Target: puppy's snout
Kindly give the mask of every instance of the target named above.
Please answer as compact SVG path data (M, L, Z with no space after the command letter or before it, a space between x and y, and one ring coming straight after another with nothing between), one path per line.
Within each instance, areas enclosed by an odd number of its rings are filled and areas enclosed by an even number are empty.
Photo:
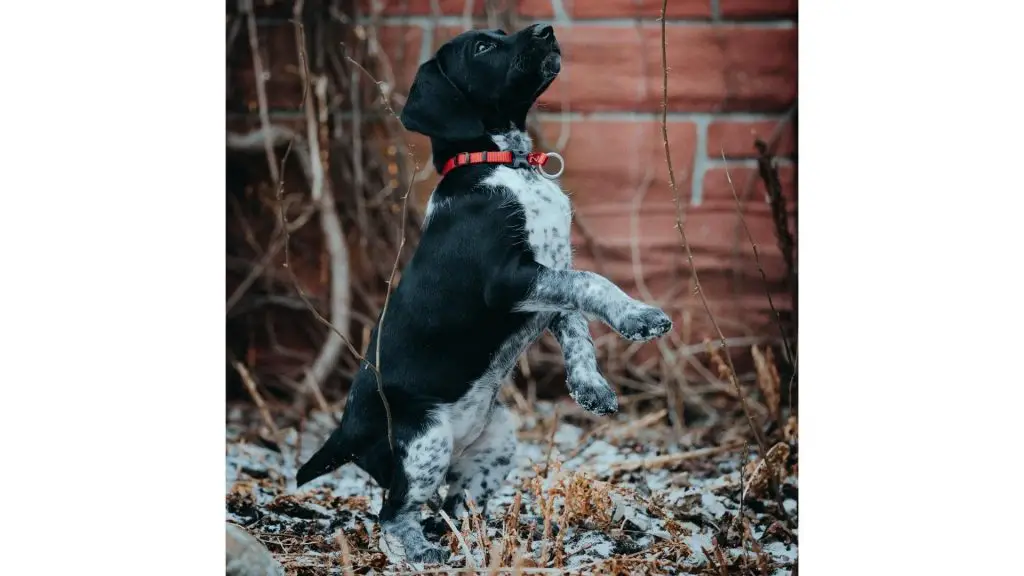
M533 35L536 38L544 40L549 40L553 38L553 30L552 26L548 25L543 25L539 24L534 26Z

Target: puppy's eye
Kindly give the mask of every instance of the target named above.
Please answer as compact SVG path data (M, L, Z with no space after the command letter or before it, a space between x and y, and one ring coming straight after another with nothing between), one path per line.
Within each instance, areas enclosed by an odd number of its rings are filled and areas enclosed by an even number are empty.
M493 43L481 41L476 44L474 50L474 54L477 55L484 53L488 51L494 47Z

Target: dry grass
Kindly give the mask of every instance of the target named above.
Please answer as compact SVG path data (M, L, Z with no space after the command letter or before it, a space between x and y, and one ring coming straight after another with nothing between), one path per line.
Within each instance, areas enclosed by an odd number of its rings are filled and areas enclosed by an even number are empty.
M717 429L689 432L685 441L697 444L690 450L680 450L671 427L660 417L641 429L622 415L588 431L569 423L571 411L540 403L533 414L521 414L520 449L514 474L491 503L489 516L480 515L477 503L470 503L471 515L456 519L444 518L450 527L449 545L454 555L448 567L408 565L382 540L372 512L380 505L381 490L351 465L296 493L290 486L295 460L264 444L262 418L257 409L237 408L229 419L229 488L226 500L229 521L243 525L263 542L290 574L625 574L718 573L739 574L786 573L796 555L795 532L787 526L795 513L796 469L792 449L796 449L795 420L787 425L784 439L773 446L765 460L747 461L739 439L747 423L739 413ZM314 439L330 431L331 419L315 413L307 425L307 453L317 446ZM785 486L787 513L773 499L768 476ZM296 428L282 429L286 451L300 443ZM581 451L577 450L584 437L597 438ZM552 422L556 410L565 415Z

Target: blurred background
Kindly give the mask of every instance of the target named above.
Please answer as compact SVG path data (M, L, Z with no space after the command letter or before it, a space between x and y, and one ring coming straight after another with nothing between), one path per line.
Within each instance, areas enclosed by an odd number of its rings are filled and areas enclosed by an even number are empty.
M605 376L619 390L623 411L634 416L663 408L674 430L739 414L736 389L728 380L719 335L701 301L679 236L661 132L662 90L660 2L647 0L306 0L227 1L227 222L227 392L229 401L250 401L254 387L277 419L301 419L311 408L339 409L357 362L338 333L362 353L381 305L403 233L405 238L396 281L417 243L424 207L438 177L431 164L429 140L404 131L391 111L400 111L415 70L447 39L470 27L500 28L511 32L536 21L552 22L563 51L563 71L530 116L536 150L560 152L567 160L562 185L574 202L575 267L603 273L633 295L670 311L677 326L668 338L640 345L627 342L595 323L592 327ZM780 427L796 396L797 214L796 0L669 0L666 21L668 73L667 126L675 177L684 207L684 223L703 290L751 407L767 430ZM504 399L525 409L537 400L566 396L560 351L549 335L525 354ZM403 231L402 198L410 193Z

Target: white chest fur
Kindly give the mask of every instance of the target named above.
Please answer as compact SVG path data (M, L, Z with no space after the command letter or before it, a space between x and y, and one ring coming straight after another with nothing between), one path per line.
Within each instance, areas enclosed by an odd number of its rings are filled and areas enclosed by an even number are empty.
M572 255L570 237L572 211L569 199L562 191L556 182L543 177L537 171L498 166L484 184L505 188L512 194L509 200L518 203L523 212L527 239L538 263L554 269L564 269L571 268ZM527 135L517 130L492 137L501 149L525 153L531 151L532 143Z
M522 210L526 238L538 263L556 269L571 268L572 252L570 242L570 232L572 212L570 201L555 181L546 179L535 171L498 166L483 184L501 188L507 196L507 202L515 202ZM486 372L471 385L469 391L447 409L452 428L453 452L457 457L479 436L488 421L500 386L511 370L520 354L540 335L551 319L550 314L536 314L518 331L506 340L492 358ZM492 137L501 149L525 153L532 150L532 143L525 133L515 130ZM427 219L445 205L436 204L432 196L427 212Z

